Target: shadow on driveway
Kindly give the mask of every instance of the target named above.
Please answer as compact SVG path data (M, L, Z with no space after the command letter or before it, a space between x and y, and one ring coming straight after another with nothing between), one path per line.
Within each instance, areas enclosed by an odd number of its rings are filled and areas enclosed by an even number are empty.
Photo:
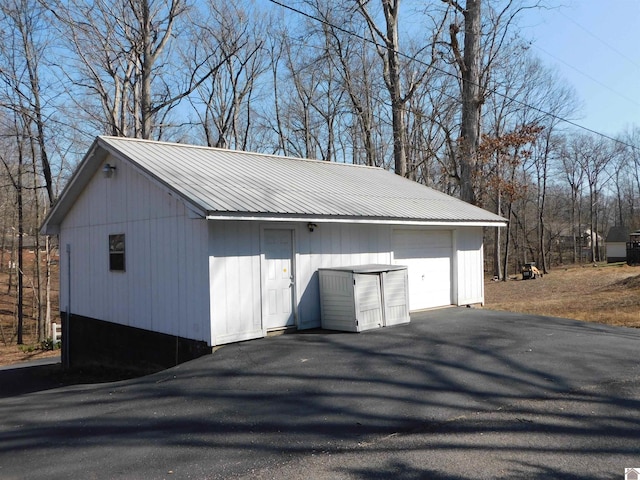
M640 331L565 320L472 309L453 308L412 315L412 324L356 334L318 332L280 336L225 346L214 354L144 378L102 385L74 386L0 401L0 477L19 477L28 471L30 478L317 478L511 478L515 475L527 478L600 478L618 475L627 463L639 460L636 442L640 424L638 390Z

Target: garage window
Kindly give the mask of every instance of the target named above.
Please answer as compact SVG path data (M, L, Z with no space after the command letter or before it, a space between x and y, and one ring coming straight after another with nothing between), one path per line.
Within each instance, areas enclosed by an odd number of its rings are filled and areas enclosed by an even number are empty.
M125 234L114 234L109 236L109 267L110 271L125 271Z

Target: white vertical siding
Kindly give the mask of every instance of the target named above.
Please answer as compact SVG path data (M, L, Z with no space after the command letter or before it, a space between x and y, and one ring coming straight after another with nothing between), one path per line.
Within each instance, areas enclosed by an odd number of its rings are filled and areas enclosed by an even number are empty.
M456 242L456 256L454 281L457 292L457 305L477 304L476 303L484 304L484 283L483 260L483 234L481 226L473 228L462 228L457 230L455 236Z
M262 320L260 259L261 253L260 237L262 228L291 228L294 232L294 248L295 288L298 328L312 328L321 326L318 276L317 272L319 268L375 263L389 264L391 260L390 248L391 228L386 226L335 224L320 224L313 232L309 232L306 224L281 224L235 221L211 221L209 228L209 267L211 327L213 334L213 345L261 337L265 332Z
M319 284L317 270L321 268L349 266L367 264L391 264L391 227L383 225L329 224L321 223L312 233L307 229L306 224L300 226L298 230L297 261L297 277L298 327L303 329L319 327L321 323L320 312Z
M261 337L263 334L261 318L261 305L259 224L252 222L222 221L209 223L209 256L210 312L212 336L214 345Z
M131 168L110 157L107 162L116 165L116 174L108 180L98 172L66 216L61 228L61 309L65 311L68 301L66 244L71 246L71 313L139 328L210 342L207 249L207 221L189 219L183 203ZM108 235L125 233L126 272L109 272Z

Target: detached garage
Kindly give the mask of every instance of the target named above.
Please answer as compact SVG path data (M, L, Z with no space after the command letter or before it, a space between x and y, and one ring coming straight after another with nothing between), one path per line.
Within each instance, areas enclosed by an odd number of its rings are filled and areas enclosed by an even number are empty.
M261 337L274 330L316 328L322 326L318 270L363 265L406 265L410 310L484 303L482 228L505 226L505 219L434 190L378 168L115 137L97 137L42 226L43 233L60 235L60 293L65 353L72 364L109 361L146 362L169 365L201 355L217 345Z

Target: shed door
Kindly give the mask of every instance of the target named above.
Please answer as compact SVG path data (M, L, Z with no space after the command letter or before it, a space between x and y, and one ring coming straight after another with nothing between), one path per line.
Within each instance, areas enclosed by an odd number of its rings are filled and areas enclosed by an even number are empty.
M451 305L452 289L451 281L452 259L452 236L451 231L443 230L396 230L393 235L394 263L408 266L409 302L411 311L442 306Z
M292 255L293 249L292 230L284 229L265 229L263 239L262 287L263 291L263 321L267 330L294 326L293 297L294 273L292 269Z
M380 278L379 274L354 274L354 288L356 323L356 331L362 331L374 328L381 327L383 322L383 317Z
M409 322L408 276L406 270L397 270L395 271L389 271L382 274L384 321L384 326L389 326Z

